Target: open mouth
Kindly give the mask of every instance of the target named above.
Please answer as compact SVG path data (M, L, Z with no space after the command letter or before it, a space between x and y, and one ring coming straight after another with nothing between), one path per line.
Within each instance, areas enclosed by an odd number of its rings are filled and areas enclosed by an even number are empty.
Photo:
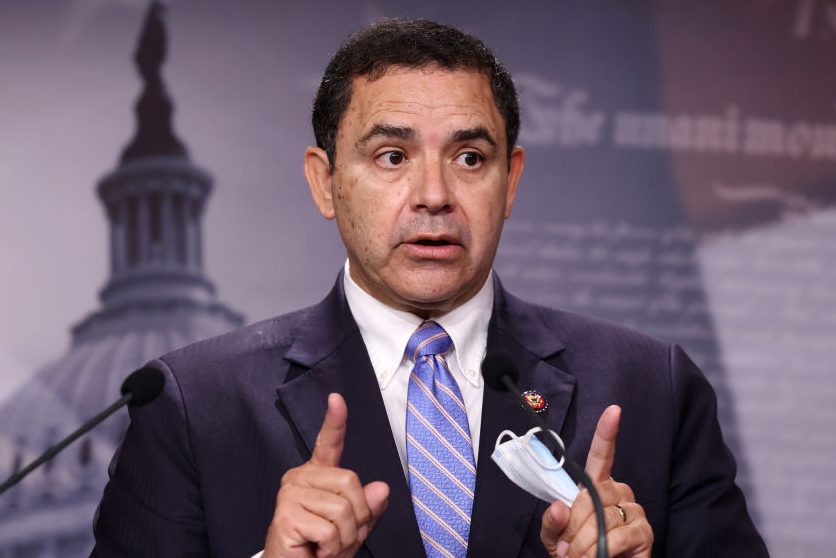
M413 243L426 246L444 246L454 244L447 240L441 239L437 240L427 239L419 239Z

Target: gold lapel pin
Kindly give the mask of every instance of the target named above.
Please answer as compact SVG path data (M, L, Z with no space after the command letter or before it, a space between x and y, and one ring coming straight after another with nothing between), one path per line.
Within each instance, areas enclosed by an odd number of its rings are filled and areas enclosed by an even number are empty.
M523 392L521 398L521 405L528 408L537 413L540 413L544 411L548 408L548 403L544 396L539 392L535 390L528 390Z

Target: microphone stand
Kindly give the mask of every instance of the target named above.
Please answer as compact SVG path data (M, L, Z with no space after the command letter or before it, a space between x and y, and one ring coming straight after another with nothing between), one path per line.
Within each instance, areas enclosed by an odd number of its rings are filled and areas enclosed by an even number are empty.
M42 464L52 458L81 436L96 426L101 422L123 406L130 402L133 397L133 393L128 393L101 412L89 420L63 440L43 453L43 454L31 463L7 479L0 487L0 495L7 490L19 482L30 473Z
M36 468L56 455L70 444L103 421L123 406L129 404L133 407L140 407L153 401L161 392L165 384L165 378L162 371L149 367L136 370L127 376L120 389L122 397L82 425L68 436L50 448L34 461L19 471L10 476L0 487L0 495L19 482Z

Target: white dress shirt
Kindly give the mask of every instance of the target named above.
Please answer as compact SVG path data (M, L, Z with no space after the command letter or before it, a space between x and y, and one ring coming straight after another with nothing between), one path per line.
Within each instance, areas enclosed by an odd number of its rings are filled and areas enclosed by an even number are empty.
M343 283L347 301L367 349L380 388L393 436L405 474L407 470L406 445L406 415L408 384L413 364L404 354L408 340L424 320L413 314L391 308L364 291L351 277L349 264L346 260ZM464 400L470 431L475 461L478 455L478 449L484 384L480 371L486 351L487 332L493 304L493 285L490 276L477 294L457 308L432 320L443 327L452 339L452 347L446 358L451 373L458 384Z
M390 308L364 291L351 277L349 264L346 260L343 283L345 295L351 312L358 326L376 375L394 439L405 475L407 475L406 436L406 416L408 383L413 364L404 355L408 340L424 320L410 313ZM493 304L493 284L490 277L474 297L445 315L432 319L446 330L452 340L452 347L446 358L451 373L458 384L463 397L469 423L475 464L478 453L484 383L480 373L482 361L486 353L487 331ZM251 558L262 558L262 550Z

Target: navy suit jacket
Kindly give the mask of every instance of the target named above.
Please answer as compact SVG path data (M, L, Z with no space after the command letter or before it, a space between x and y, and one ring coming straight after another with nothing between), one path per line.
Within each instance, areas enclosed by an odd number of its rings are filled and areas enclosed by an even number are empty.
M165 392L153 403L131 411L131 424L111 466L109 480L95 520L96 545L92 556L247 558L263 548L282 474L308 460L331 392L342 393L350 410L341 466L356 471L363 484L380 479L392 488L388 507L357 556L416 558L424 556L407 485L367 350L345 300L341 276L332 292L318 305L233 331L165 355L151 364L166 374ZM513 356L519 365L521 389L538 389L550 403L544 419L564 439L570 455L584 464L598 418L606 406L619 403L623 410L613 477L631 485L655 532L654 557L767 557L766 549L750 520L742 494L734 483L735 465L718 428L714 391L680 348L598 320L525 303L505 291L495 279L495 302L488 335L488 348ZM485 389L469 557L546 557L538 536L544 504L509 482L490 458L498 434L508 428L520 434L531 428L530 419L513 398Z

